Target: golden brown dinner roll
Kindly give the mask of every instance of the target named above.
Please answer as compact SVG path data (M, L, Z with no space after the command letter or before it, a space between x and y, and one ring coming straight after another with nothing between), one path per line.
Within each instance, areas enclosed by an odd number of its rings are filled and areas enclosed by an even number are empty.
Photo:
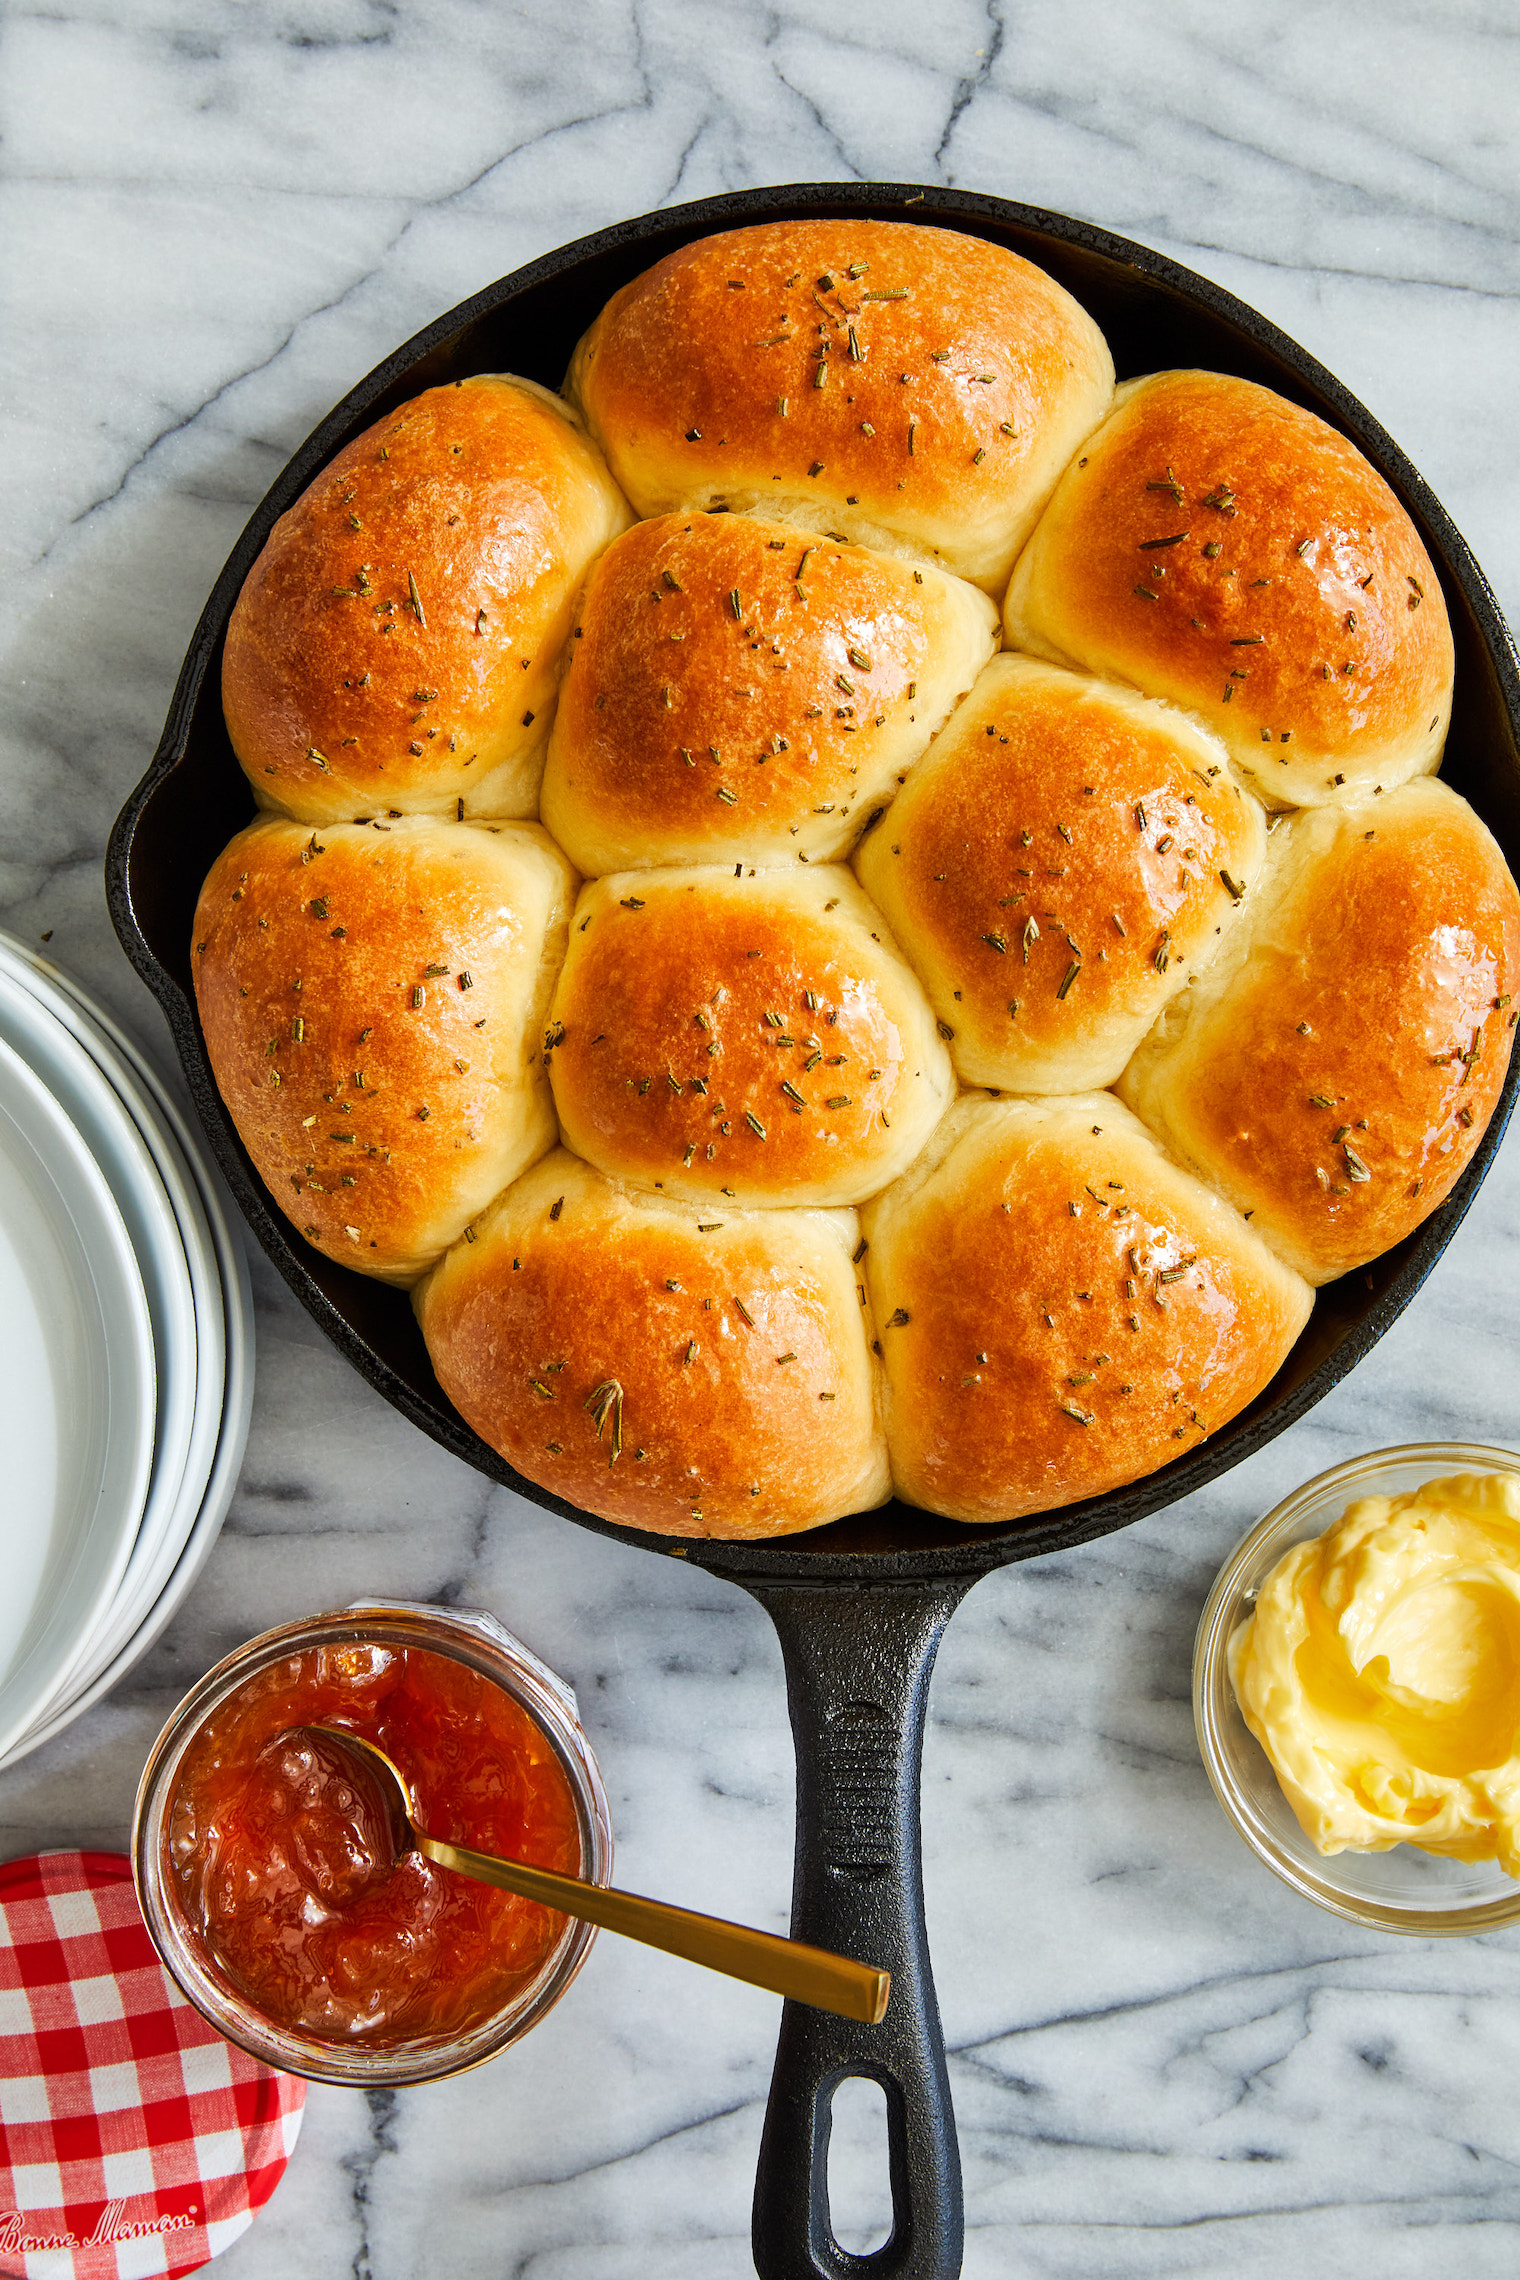
M773 864L838 855L851 844L874 801L894 788L994 650L997 617L987 596L956 578L750 517L685 514L637 524L599 558L576 614L543 783L542 820L588 876L635 866L734 859Z
M611 1521L671 1535L740 1538L779 1536L880 1504L890 1493L868 1316L852 1262L858 1227L853 1212L745 1213L632 1192L560 1150L507 1190L419 1287L414 1304L440 1384L470 1425L528 1479Z
M908 1501L966 1522L995 1523L1081 1501L1151 1473L1227 1423L1268 1383L1309 1317L1312 1295L1234 1212L1173 1162L1109 1093L1035 1101L959 1100L911 1171L863 1210L869 1284L886 1363L888 1440L895 1488Z
M927 1139L954 1090L953 1073L921 989L874 906L842 867L736 874L739 867L614 874L582 889L551 1014L552 1082L565 1143L609 1174L674 1195L758 1206L843 1205L867 1195L904 1169Z
M543 1024L564 941L574 873L538 825L459 826L413 817L390 824L305 827L270 817L238 834L211 869L196 909L193 968L200 1014L215 1079L252 1160L278 1205L316 1248L356 1270L401 1283L415 1279L497 1191L554 1143L554 1121L542 1056Z
M1051 277L1010 251L970 235L907 223L844 219L770 223L703 239L674 252L613 296L576 350L566 384L640 515L713 506L760 513L934 561L999 593L1018 549L1068 458L1109 408L1114 373L1106 342L1088 315Z
M223 658L223 701L230 738L261 805L318 823L397 811L512 816L533 814L561 647L569 629L571 602L589 562L631 518L598 453L562 402L528 380L481 375L421 394L377 422L340 453L277 524L234 606Z
M962 1081L1028 1093L1065 1092L1112 1083L1164 1003L1215 954L1258 871L1265 845L1264 811L1233 780L1218 742L1182 714L1126 689L1006 654L993 662L857 853L856 868L926 987Z
M1449 1192L1479 1142L1503 1085L1520 985L1520 901L1496 843L1465 801L1438 782L1423 780L1348 810L1306 812L1277 825L1245 922L1215 966L1169 1007L1120 1080L1123 1097L1178 1155L1252 1218L1254 1227L1311 1283L1323 1284L1380 1254L1412 1231Z
M1259 386L1224 374L1182 370L1157 374L1121 387L1112 413L1065 473L1011 580L1004 611L1008 645L1115 678L1192 709L1222 737L1237 765L1271 805L1335 804L1437 767L1450 711L1454 651L1441 588L1413 524L1385 482L1351 443L1312 414Z

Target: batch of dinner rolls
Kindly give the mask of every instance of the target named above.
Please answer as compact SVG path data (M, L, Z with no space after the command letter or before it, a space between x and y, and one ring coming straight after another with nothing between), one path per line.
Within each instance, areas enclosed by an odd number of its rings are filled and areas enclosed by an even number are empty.
M1498 1100L1516 1021L1520 902L1494 839L1436 775L1452 702L1453 645L1440 585L1408 515L1356 448L1312 414L1248 381L1194 370L1116 381L1097 325L1040 269L983 239L914 224L824 219L748 228L687 245L619 291L577 346L562 394L489 373L421 393L346 446L275 528L234 609L222 667L227 728L260 810L207 877L193 933L199 1011L217 1081L255 1167L297 1232L332 1260L409 1288L440 1384L468 1423L522 1475L596 1515L670 1536L776 1537L900 1498L960 1522L1001 1523L1103 1495L1196 1447L1262 1392L1307 1324L1315 1290L1405 1238L1452 1189Z

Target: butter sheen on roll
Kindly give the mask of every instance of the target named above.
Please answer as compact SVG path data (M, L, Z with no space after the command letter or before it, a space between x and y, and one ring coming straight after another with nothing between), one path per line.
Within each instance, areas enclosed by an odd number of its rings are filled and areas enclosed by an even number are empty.
M1258 802L1237 787L1218 741L1182 714L1120 687L1007 653L994 661L857 852L855 868L924 983L963 1082L1029 1093L1066 1092L1112 1083L1167 1000L1215 955L1250 891L1265 849L1265 818Z
M1339 804L1437 768L1449 720L1454 664L1451 633L1439 582L1412 522L1386 483L1355 446L1316 416L1258 385L1223 374L1185 370L1156 374L1121 387L1111 414L1067 469L1014 572L1003 609L1009 645L1130 684L1192 710L1225 742L1237 767L1270 806Z
M568 1146L609 1174L677 1196L770 1207L850 1204L899 1174L926 1140L954 1092L953 1074L928 1004L881 916L845 869L822 866L804 871L735 874L716 868L616 874L586 886L579 897L550 1017L551 1075L563 1136Z
M998 621L988 597L961 581L782 524L747 517L685 514L637 524L599 557L576 614L542 788L542 819L586 876L638 866L734 859L771 865L838 856L852 844L874 801L891 793L993 652Z
M1123 1074L1120 1093L1175 1154L1252 1217L1252 1224L1310 1283L1323 1284L1375 1258L1417 1227L1450 1191L1478 1145L1503 1087L1520 987L1520 900L1495 841L1465 801L1439 782L1422 780L1348 810L1304 812L1277 825L1247 921L1199 983L1169 1007Z
M909 1502L962 1521L989 1525L1057 1508L1122 1486L1187 1453L1238 1413L1271 1380L1308 1318L1313 1294L1224 1202L1166 1156L1151 1135L1108 1093L1008 1102L963 1096L907 1175L862 1210L868 1278L888 1380L887 1432L895 1489Z
M1110 406L1113 364L1099 327L1052 278L1014 253L973 236L912 224L852 219L773 223L721 234L681 247L614 295L576 349L565 384L641 516L712 506L758 513L939 564L996 594L1067 459Z
M851 1262L859 1234L853 1212L742 1212L633 1192L560 1150L512 1186L416 1291L415 1308L441 1386L469 1424L525 1477L612 1522L681 1537L760 1538L789 1534L884 1502L890 1490L866 1297Z
M215 1079L251 1158L275 1203L315 1248L357 1271L406 1284L433 1262L488 1200L555 1142L554 1119L542 1053L543 1022L563 946L575 874L538 825L457 826L417 817L386 826L305 826L270 817L238 834L211 869L196 908L193 965L197 1002Z
M534 814L562 647L585 568L631 517L598 452L565 404L531 381L485 374L425 392L382 418L338 454L279 521L246 581L230 619L223 661L223 703L230 738L259 804L309 822L330 823L370 811L505 816Z
M781 1537L901 1497L953 1520L995 1525L1098 1497L1184 1456L1263 1391L1308 1320L1313 1288L1396 1244L1452 1189L1498 1103L1516 1018L1520 899L1484 827L1434 779L1450 714L1453 646L1441 589L1408 514L1349 441L1283 397L1223 374L1161 372L1118 389L1100 331L1057 282L1004 248L949 229L845 218L741 228L682 247L615 294L575 348L563 401L530 381L480 374L403 402L338 454L275 527L231 615L222 668L227 730L264 815L218 858L197 907L192 970L212 1068L251 1160L287 1219L330 1259L412 1289L440 1386L471 1427L526 1477L583 1510L664 1536Z

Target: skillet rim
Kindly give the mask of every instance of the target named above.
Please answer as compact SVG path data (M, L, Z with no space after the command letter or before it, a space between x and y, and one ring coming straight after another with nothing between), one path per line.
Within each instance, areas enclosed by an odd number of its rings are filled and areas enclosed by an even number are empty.
M1410 512L1446 584L1460 653L1463 632L1475 633L1507 729L1516 845L1520 847L1520 659L1487 579L1441 502L1379 422L1322 364L1249 304L1162 254L1085 221L987 194L899 183L792 183L723 194L627 219L541 255L430 321L351 388L307 437L254 510L216 580L187 648L156 754L113 826L106 859L107 904L125 951L165 1012L191 1095L216 1157L261 1248L340 1352L383 1397L451 1453L538 1506L614 1540L677 1557L738 1582L911 1584L940 1577L976 1577L997 1567L1114 1532L1208 1484L1289 1428L1356 1366L1413 1299L1457 1230L1492 1162L1520 1091L1520 1052L1512 1052L1504 1087L1484 1136L1452 1193L1408 1239L1361 1272L1374 1284L1369 1304L1338 1284L1319 1294L1304 1341L1330 1329L1338 1307L1349 1321L1329 1349L1294 1376L1292 1358L1238 1418L1184 1457L1108 1494L1026 1520L974 1528L896 1502L813 1531L759 1542L669 1538L602 1520L518 1475L445 1402L410 1383L356 1325L378 1285L323 1260L320 1279L305 1245L273 1210L215 1089L192 1001L152 943L139 910L140 825L184 760L237 592L274 523L338 449L393 402L453 372L450 356L468 355L468 336L504 319L514 302L587 270L619 265L631 277L674 245L727 228L778 219L861 216L932 223L1005 242L1055 270L1106 267L1110 292L1140 320L1156 298L1235 337L1244 361L1351 436ZM932 1543L893 1543L891 1530L935 1531ZM348 1311L324 1283L355 1288Z

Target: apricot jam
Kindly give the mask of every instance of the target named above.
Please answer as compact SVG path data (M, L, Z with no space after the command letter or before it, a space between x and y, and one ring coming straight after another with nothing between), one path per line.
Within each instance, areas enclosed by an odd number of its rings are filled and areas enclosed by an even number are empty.
M292 1730L316 1724L344 1728L378 1743L411 1780L423 1828L439 1838L571 1873L581 1872L580 1828L574 1796L552 1744L524 1708L482 1674L445 1655L414 1647L347 1643L303 1649L265 1668L226 1698L193 1737L178 1770L168 1829L169 1885L185 1925L211 1969L269 2022L323 2041L383 2048L466 2032L494 2016L539 1970L560 1940L566 1919L556 1912L474 1882L411 1852L392 1860L390 1838L362 1785L347 1784L337 1763Z

